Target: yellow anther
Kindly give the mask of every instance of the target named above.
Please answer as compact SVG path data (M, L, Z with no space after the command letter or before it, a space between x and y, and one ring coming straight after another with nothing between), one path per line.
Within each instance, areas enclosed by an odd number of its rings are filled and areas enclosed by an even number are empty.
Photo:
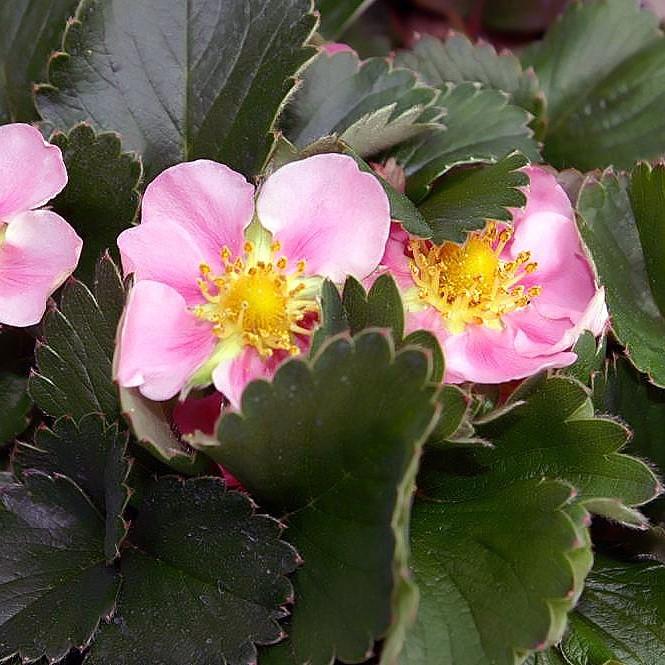
M432 245L429 241L411 240L408 246L412 253L410 270L417 289L416 293L420 300L438 309L449 331L455 334L462 332L467 325L483 325L492 329L502 329L502 316L528 305L531 298L540 294L540 287L532 287L525 291L525 286L518 283L526 275L536 271L537 263L528 263L532 254L527 251L520 252L514 260L506 261L501 256L505 246L512 236L511 230L505 227L498 231L497 223L490 221L483 231L470 233L463 244L447 242L440 246Z

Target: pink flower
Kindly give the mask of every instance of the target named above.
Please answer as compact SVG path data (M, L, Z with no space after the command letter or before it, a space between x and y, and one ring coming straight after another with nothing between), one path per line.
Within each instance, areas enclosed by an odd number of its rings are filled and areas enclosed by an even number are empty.
M39 209L63 189L67 182L67 173L59 148L46 142L35 128L26 124L11 124L0 127L0 323L20 327L37 324L43 316L48 298L65 280L77 266L83 242L68 223L53 211Z
M589 261L580 241L571 204L554 177L540 167L528 167L527 172L530 178L526 209L514 211L514 228L490 221L483 231L470 233L463 245L448 242L438 247L427 241L411 239L399 225L393 225L380 271L392 272L402 292L407 312L407 333L420 328L429 330L438 338L446 356L446 382L500 383L529 376L543 369L563 367L575 362L576 355L570 350L584 330L600 335L608 320L603 289L597 287Z
M122 233L118 240L125 271L134 273L136 282L130 294L121 331L116 380L124 387L138 387L147 398L161 401L211 383L237 408L244 385L256 377L270 376L285 358L308 348L311 325L319 311L318 295L324 277L340 283L348 273L362 280L378 267L390 228L389 203L376 177L360 171L352 157L326 153L281 167L265 181L254 204L254 187L242 176L223 165L205 159L168 168L148 186L143 200L141 225Z

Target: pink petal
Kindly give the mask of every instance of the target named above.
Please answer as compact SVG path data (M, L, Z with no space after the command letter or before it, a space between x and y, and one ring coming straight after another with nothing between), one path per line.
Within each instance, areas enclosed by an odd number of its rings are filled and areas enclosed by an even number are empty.
M513 220L515 224L523 218L533 214L545 211L559 214L570 219L575 219L571 203L566 193L558 183L554 175L544 168L537 166L529 166L522 170L528 175L530 182L526 189L527 203L525 208L513 211Z
M141 280L133 287L128 299L120 336L116 379L122 387L138 387L144 396L152 400L167 400L178 394L198 367L213 353L216 339L209 324L199 320L188 310L184 298L170 286L149 280Z
M38 130L27 124L16 123L0 126L0 221L6 222L15 214L42 206L62 190L67 182L67 174L60 150L57 146L46 143Z
M362 280L377 267L383 255L390 228L390 210L387 197L381 185L373 175L361 172L354 160L349 156L337 154L322 154L285 165L268 178L258 196L257 211L261 223L281 242L283 254L293 261L306 259L308 274L317 274L341 283L348 274Z
M142 224L161 224L169 221L182 227L186 234L191 236L198 247L207 248L206 257L216 256L224 245L236 256L242 249L245 228L251 223L254 211L254 188L243 176L224 165L210 160L198 160L176 165L167 169L155 178L146 189L142 206Z
M181 224L164 218L160 223L145 224L123 231L119 236L117 242L120 251L125 274L134 273L137 280L153 280L169 285L181 294L189 305L201 302L203 297L196 281L200 276L200 264L207 261L213 268L220 268L219 252L211 253L208 247L201 243L199 237L190 234Z
M240 408L242 394L247 384L256 379L271 377L287 355L276 353L268 358L261 356L253 346L245 346L238 356L221 362L213 371L213 381L215 386L229 401L235 410Z
M545 369L565 367L576 361L576 353L562 352L530 357L520 354L514 344L514 332L509 325L499 332L482 326L468 326L462 334L448 336L444 344L444 354L446 362L445 382L458 383L466 381L491 384L496 384L527 377Z
M10 223L4 227L4 239L0 239L0 323L23 327L38 323L44 314L47 299L65 280L77 266L82 246L82 240L68 223L54 212L43 210L25 212L12 218Z
M386 244L385 251L379 267L380 274L388 271L394 278L400 290L404 291L415 286L410 268L410 260L406 252L409 239L409 235L399 223L392 223L388 240Z

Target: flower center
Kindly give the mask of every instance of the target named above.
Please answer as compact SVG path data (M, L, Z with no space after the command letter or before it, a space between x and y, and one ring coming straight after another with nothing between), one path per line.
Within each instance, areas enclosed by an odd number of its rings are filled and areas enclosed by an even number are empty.
M483 231L470 233L463 244L448 242L438 246L422 240L412 240L410 246L413 256L410 262L412 276L417 288L417 298L422 303L435 307L441 314L449 331L454 334L462 333L467 325L484 325L493 329L503 329L502 319L504 315L528 305L531 299L541 293L541 286L526 288L518 283L527 275L537 270L537 263L530 261L530 251L520 252L513 262L500 259L501 253L512 234L509 229L498 230L495 222L489 222Z
M247 241L244 246L244 256L233 259L230 251L226 246L221 250L221 257L224 269L221 275L214 275L209 265L201 263L198 284L206 303L193 308L194 315L213 324L213 333L223 340L238 335L243 344L253 346L265 357L271 356L275 350L281 349L296 354L300 351L294 341L294 334L310 335L310 331L302 326L302 320L308 313L318 313L318 305L315 296L315 279L304 276L305 261L298 261L294 270L288 273L288 262L285 257L275 258L281 247L277 241L271 245L268 261L260 260L254 243Z

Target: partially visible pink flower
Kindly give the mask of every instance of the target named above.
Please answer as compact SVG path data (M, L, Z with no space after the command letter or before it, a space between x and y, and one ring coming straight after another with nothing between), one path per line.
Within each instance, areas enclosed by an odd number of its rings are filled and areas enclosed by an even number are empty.
M48 298L65 280L77 266L83 242L68 223L53 211L39 209L63 189L67 182L67 173L59 148L44 141L40 133L30 125L17 123L0 126L0 323L20 327L37 324L43 316Z
M355 53L354 49L348 45L344 43L338 42L333 42L322 45L322 49L329 55L333 55L337 53L344 52L348 52Z
M389 202L376 177L360 171L352 157L325 153L282 166L265 181L254 204L254 187L241 175L218 163L202 159L168 168L148 186L142 204L142 224L121 234L118 241L125 271L134 273L136 282L130 294L121 331L117 379L124 387L137 387L149 399L166 400L192 387L213 384L237 408L244 386L254 378L270 376L284 359L309 348L312 321L318 315L320 290L324 277L340 283L348 273L361 280L376 270L384 250L390 227Z
M407 312L407 333L420 328L430 330L442 344L446 360L446 382L457 383L467 381L494 384L527 377L543 369L564 367L574 362L577 356L570 350L585 329L598 336L604 330L608 318L603 289L596 285L592 269L579 237L570 201L553 176L541 168L529 167L526 171L530 178L525 209L513 211L514 227L490 221L482 232L471 233L462 245L448 242L436 247L428 241L413 239L398 225L393 225L380 272L391 271L403 295Z

